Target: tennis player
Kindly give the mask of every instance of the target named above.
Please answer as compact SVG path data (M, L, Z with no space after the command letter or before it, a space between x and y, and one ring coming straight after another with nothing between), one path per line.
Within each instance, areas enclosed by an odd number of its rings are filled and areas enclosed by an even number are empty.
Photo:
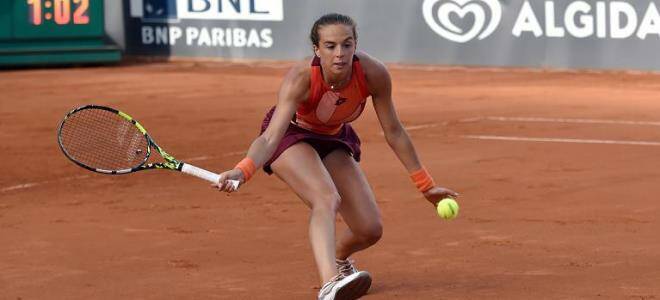
M261 135L253 141L245 158L233 169L222 173L217 188L228 193L234 191L226 180L232 179L246 183L260 166L269 174L274 173L294 191L311 210L309 233L314 256L322 283L318 296L319 300L344 299L356 299L366 294L371 284L370 274L356 269L349 255L373 245L380 239L383 231L381 216L372 191L358 163L360 159L360 139L349 123L359 117L370 96L387 142L409 173L413 182L426 199L434 205L442 198L459 196L454 191L436 185L431 176L419 160L412 142L397 116L392 99L390 75L383 63L363 52L356 50L357 40L356 24L350 17L335 13L322 16L313 25L310 36L315 57L298 62L286 75L279 91L277 105L270 110L263 121ZM349 229L335 242L335 220L338 211Z

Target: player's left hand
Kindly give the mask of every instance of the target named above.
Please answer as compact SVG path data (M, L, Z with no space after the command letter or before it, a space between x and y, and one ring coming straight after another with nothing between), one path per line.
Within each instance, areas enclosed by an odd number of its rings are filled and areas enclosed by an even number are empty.
M438 186L436 186L425 192L424 193L425 198L433 205L436 206L438 202L445 198L456 198L460 195L458 193L452 190L442 187Z

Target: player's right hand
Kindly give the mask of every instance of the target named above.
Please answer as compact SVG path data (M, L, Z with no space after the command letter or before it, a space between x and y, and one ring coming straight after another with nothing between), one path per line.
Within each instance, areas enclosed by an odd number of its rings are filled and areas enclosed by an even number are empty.
M231 169L233 170L226 171L220 174L219 182L211 185L216 188L221 192L225 192L229 193L237 191L228 180L235 180L240 182L240 184L245 182L243 174L240 169Z
M454 191L447 188L436 186L424 193L425 198L433 205L436 206L438 202L445 198L451 198L456 199L459 195L458 193Z

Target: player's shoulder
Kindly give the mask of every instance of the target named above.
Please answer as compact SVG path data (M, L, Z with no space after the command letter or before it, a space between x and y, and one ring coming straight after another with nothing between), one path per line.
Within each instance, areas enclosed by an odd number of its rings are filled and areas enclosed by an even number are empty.
M301 59L299 60L294 62L292 69L294 69L301 72L306 70L309 74L310 67L312 63L314 57L308 56Z
M388 73L387 68L383 62L363 51L357 51L355 55L359 58L361 64L364 71L367 75L371 74L374 75L379 74Z
M302 83L309 82L311 77L311 70L310 66L312 59L311 57L307 57L301 60L296 61L290 69L286 76L286 79L292 82L297 83Z
M389 86L391 81L389 73L385 64L376 58L370 55L363 51L360 51L355 53L359 60L361 65L371 93L374 94L383 87Z

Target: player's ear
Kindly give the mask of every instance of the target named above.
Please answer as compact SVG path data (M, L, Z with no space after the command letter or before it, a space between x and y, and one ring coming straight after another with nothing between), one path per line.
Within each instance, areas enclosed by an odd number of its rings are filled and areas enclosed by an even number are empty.
M320 57L319 48L317 45L313 45L313 50L314 54L316 57Z

